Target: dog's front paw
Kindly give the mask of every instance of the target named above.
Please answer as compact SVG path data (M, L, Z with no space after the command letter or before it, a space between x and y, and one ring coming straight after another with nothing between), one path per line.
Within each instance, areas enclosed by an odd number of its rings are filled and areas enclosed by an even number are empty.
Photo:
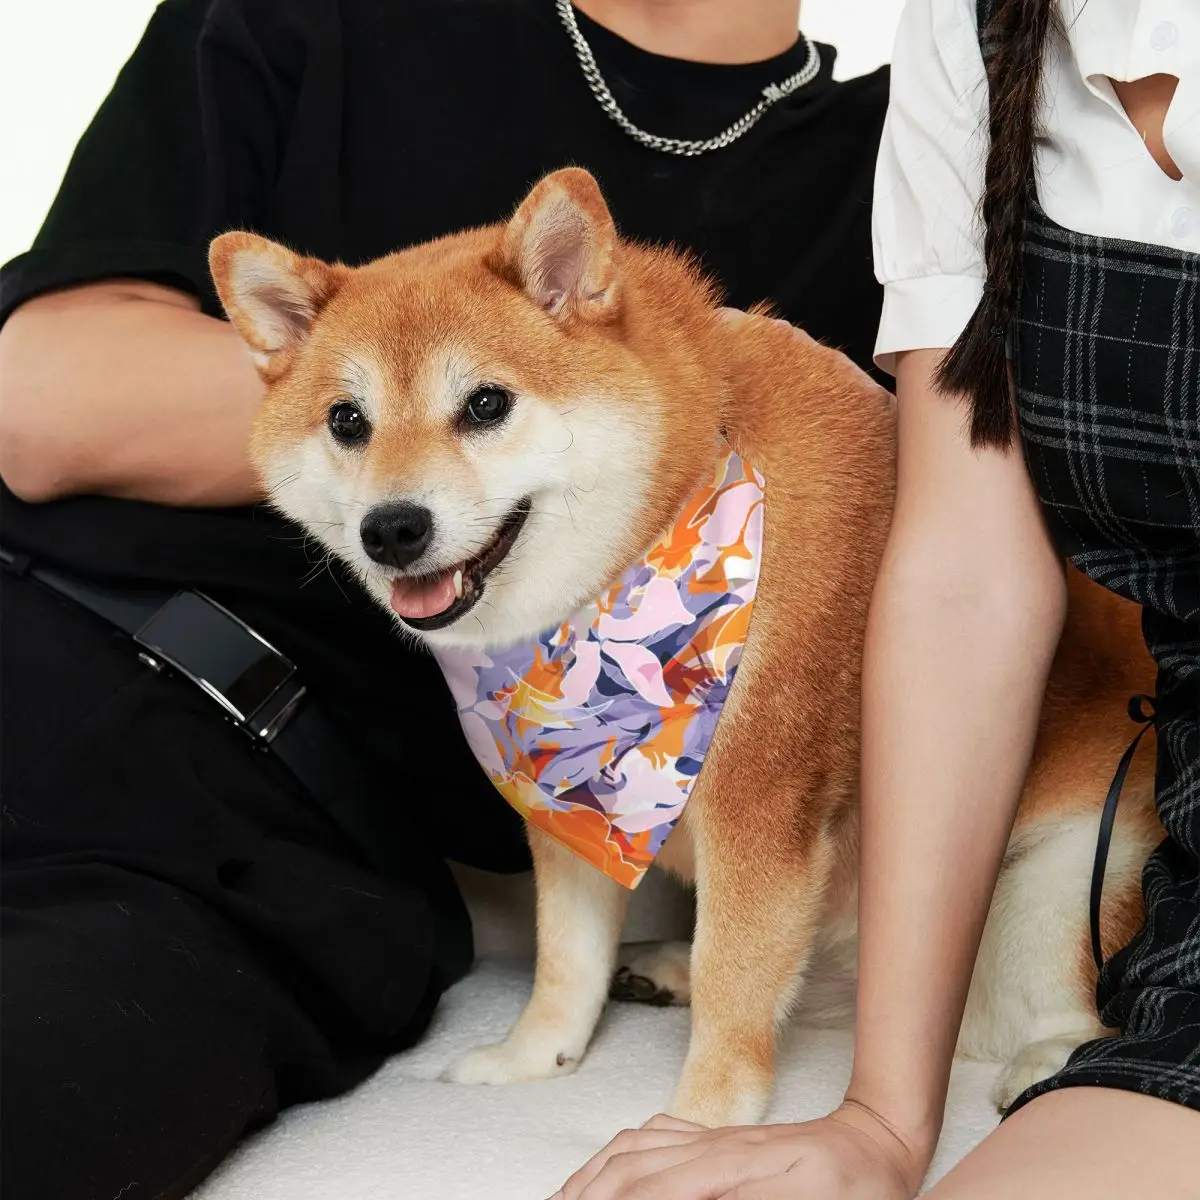
M502 1043L477 1047L463 1055L449 1066L441 1077L448 1082L473 1085L494 1085L547 1079L571 1074L577 1067L582 1056L581 1052L570 1053L566 1048L556 1050L511 1040Z
M719 1056L706 1062L686 1066L672 1102L666 1111L672 1116L709 1127L752 1125L761 1121L769 1105L773 1080L771 1071L749 1061L721 1061Z

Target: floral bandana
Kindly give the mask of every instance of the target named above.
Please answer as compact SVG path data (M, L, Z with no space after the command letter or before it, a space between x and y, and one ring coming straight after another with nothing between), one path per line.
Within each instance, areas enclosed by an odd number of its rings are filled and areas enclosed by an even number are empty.
M710 480L691 498L668 533L597 600L531 642L496 651L457 648L435 651L452 691L468 743L498 790L527 820L627 888L637 886L684 810L733 682L751 619L762 556L764 484L759 474L725 446Z

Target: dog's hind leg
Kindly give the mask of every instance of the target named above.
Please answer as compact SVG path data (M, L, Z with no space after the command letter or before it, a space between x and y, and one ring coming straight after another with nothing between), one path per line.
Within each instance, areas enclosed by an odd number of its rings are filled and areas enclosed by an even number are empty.
M539 1079L572 1073L581 1060L606 1001L629 891L533 827L528 828L537 884L537 961L533 995L505 1042L472 1050L451 1065L443 1077L453 1082L495 1084Z
M628 943L620 947L619 965L610 990L612 999L644 1003L656 1006L689 1005L691 996L691 943L682 941Z
M976 964L958 1044L960 1055L1006 1062L992 1097L1002 1112L1026 1089L1059 1070L1078 1044L1105 1034L1095 1009L1095 971L1091 961L1087 903L1096 836L1097 815L1087 810L1043 817L1026 823L1013 836L994 894ZM1131 829L1123 820L1115 831L1105 889L1105 924L1112 932L1110 950L1124 943L1135 929L1142 913L1139 875L1151 845L1152 830Z
M696 934L693 946L691 978L692 1036L684 1070L669 1112L709 1126L752 1123L764 1116L774 1083L776 1034L796 997L821 917L831 859L829 840L824 834L813 837L805 853L780 854L778 848L763 847L760 854L744 844L747 828L742 828L743 844L723 849L709 828L700 850Z

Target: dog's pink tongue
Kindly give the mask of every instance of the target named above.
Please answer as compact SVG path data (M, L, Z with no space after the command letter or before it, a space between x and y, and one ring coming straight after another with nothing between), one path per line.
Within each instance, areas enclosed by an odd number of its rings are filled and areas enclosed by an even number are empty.
M424 618L436 616L448 610L457 600L454 584L454 572L450 571L430 579L416 579L398 578L393 581L390 602L393 611L403 618Z

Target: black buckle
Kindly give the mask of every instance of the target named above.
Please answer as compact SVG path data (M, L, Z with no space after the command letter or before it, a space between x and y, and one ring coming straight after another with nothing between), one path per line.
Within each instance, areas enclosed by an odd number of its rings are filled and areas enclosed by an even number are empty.
M269 745L297 712L306 690L297 682L295 665L237 616L206 595L195 591L180 591L164 604L133 634L135 642L145 650L144 660L159 670L165 664L193 682L221 706L229 718L262 748Z

